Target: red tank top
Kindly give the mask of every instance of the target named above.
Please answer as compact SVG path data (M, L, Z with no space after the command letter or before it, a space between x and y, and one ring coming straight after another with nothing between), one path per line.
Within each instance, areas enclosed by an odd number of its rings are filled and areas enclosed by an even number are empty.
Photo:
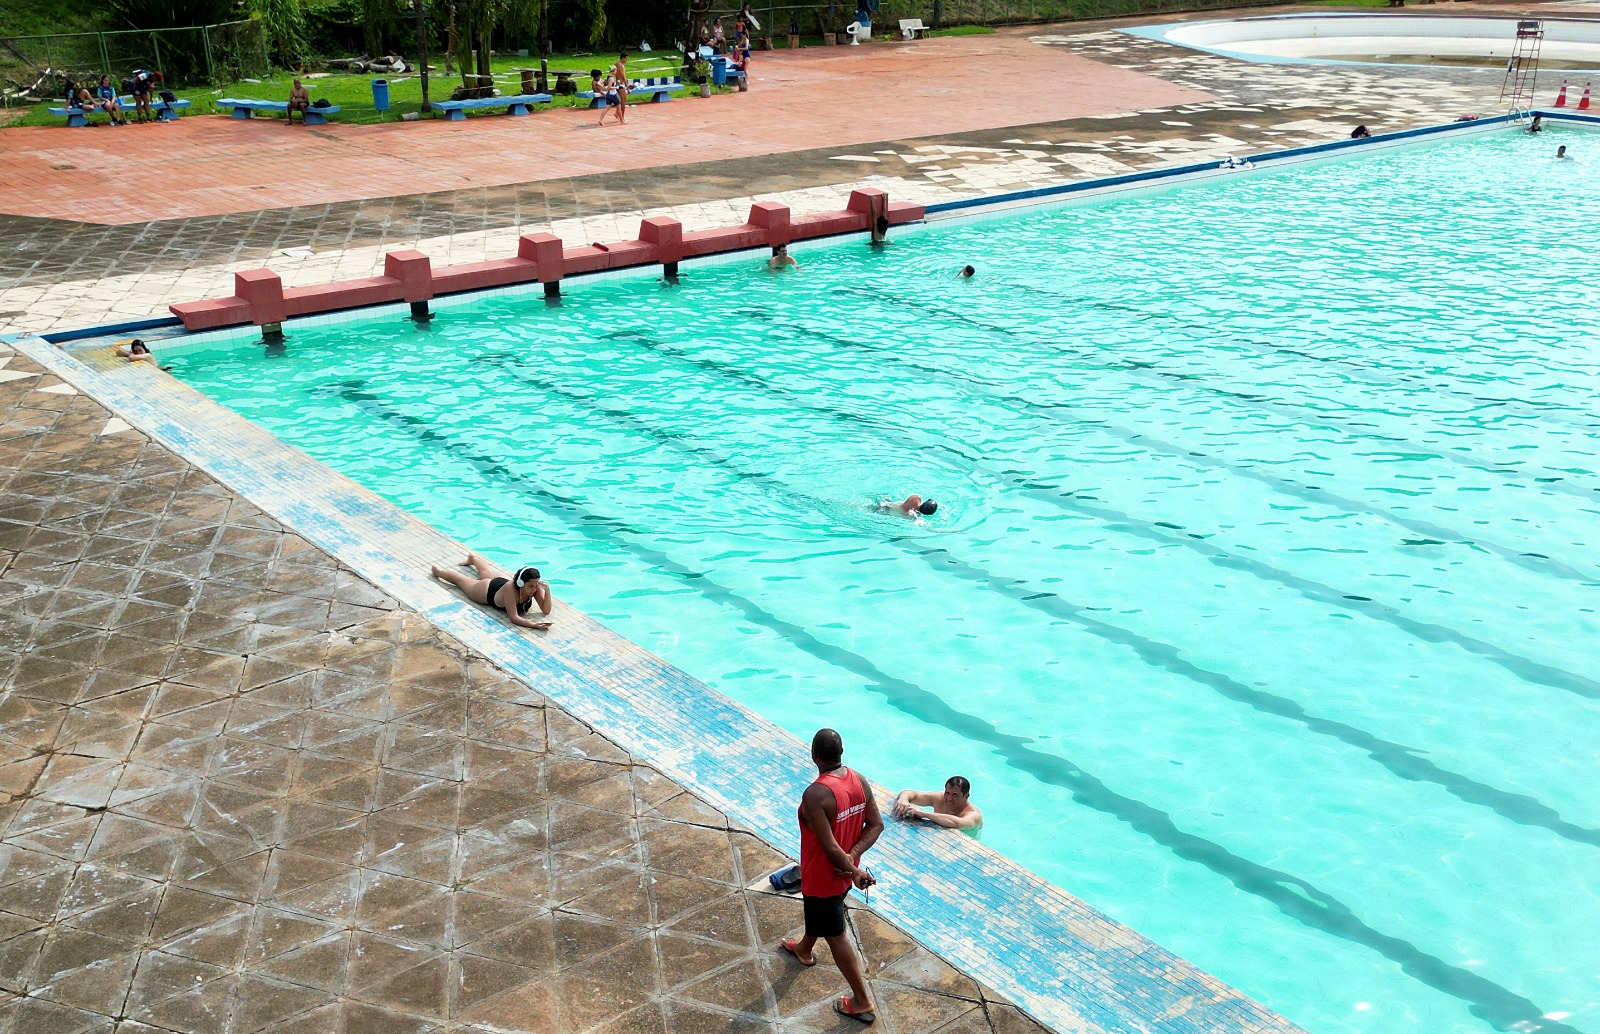
M858 841L865 822L865 798L860 777L849 768L842 768L834 772L820 776L816 781L831 790L836 800L836 814L832 823L832 833L839 846L848 854ZM801 843L801 891L804 896L829 897L845 894L852 886L851 879L835 875L834 865L823 850L820 840L807 824L802 813L800 817Z

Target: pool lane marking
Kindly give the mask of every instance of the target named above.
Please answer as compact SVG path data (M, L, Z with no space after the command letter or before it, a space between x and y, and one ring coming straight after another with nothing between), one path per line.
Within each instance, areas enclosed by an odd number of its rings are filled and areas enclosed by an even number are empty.
M1600 583L1600 573L1590 573L1542 554L1527 553L1423 520L1407 517L1368 502L1258 469L1254 464L1239 463L1157 438L1147 433L1110 422L1071 403L1038 402L1014 393L1003 382L928 365L902 356L892 350L763 315L762 322L789 329L838 346L866 352L895 365L913 369L1006 406L1016 406L1041 419L1098 432L1129 445L1223 471L1264 485L1301 501L1360 514L1365 513L1442 544L1455 542L1488 552L1529 571L1591 585Z
M1336 719L1317 717L1292 699L1255 688L1184 659L1177 647L1091 615L1093 609L1052 592L1029 587L1026 580L998 574L960 558L946 547L926 548L916 537L894 536L884 541L927 564L936 574L956 576L1054 619L1074 624L1098 638L1134 652L1144 663L1205 686L1225 698L1355 747L1399 779L1435 784L1464 803L1485 808L1518 825L1544 829L1574 843L1600 848L1600 831L1563 819L1558 811L1534 797L1510 792L1438 765L1410 748ZM515 370L513 376L547 394L559 397L583 411L599 413L630 431L707 463L742 481L755 482L788 498L804 498L825 514L826 504L769 472L747 469L691 433L666 430L637 412L607 402L600 391L587 395L561 386L522 365L525 357L508 352L480 354L475 361ZM649 536L649 531L628 524L629 533ZM525 484L526 477L508 469L510 476Z
M725 378L781 396L800 408L871 427L920 449L936 448L959 459L959 470L980 472L997 482L1008 484L1026 498L1094 518L1114 530L1161 543L1180 546L1206 558L1209 562L1283 586L1312 601L1357 613L1390 625L1423 642L1454 646L1511 672L1524 681L1570 692L1589 699L1600 699L1600 681L1556 666L1517 655L1496 645L1433 622L1408 617L1397 608L1362 595L1352 594L1206 542L1194 533L1163 522L1151 521L1105 506L1095 505L1089 498L1042 479L994 468L972 453L888 419L818 404L809 396L748 373L655 340L637 331L622 331L604 336L609 340L633 340L642 347L679 360Z
M380 419L498 479L514 484L539 508L594 541L621 548L684 581L711 600L740 612L747 620L773 630L813 657L857 675L896 709L926 723L941 726L970 741L989 745L1015 768L1042 782L1068 789L1077 802L1115 818L1187 861L1199 863L1245 892L1260 897L1303 924L1378 952L1414 979L1465 1003L1472 1013L1496 1025L1532 1024L1548 1034L1584 1034L1579 1029L1543 1019L1547 1011L1507 988L1425 952L1409 941L1381 932L1361 920L1350 908L1303 879L1249 860L1205 838L1180 830L1166 812L1117 792L1066 758L1030 747L1027 738L1003 732L984 719L954 708L935 693L879 669L869 658L821 641L804 628L763 609L759 604L651 546L629 540L642 532L624 521L597 512L526 477L416 417L398 411L351 380L338 393Z
M1047 354L1069 357L1080 364L1073 369L1123 374L1146 382L1176 382L1193 391L1226 399L1233 404L1276 414L1295 423L1331 429L1354 440L1386 443L1409 450L1398 455L1415 455L1440 459L1465 468L1490 473L1512 481L1532 481L1540 488L1593 503L1600 495L1600 486L1585 487L1568 484L1566 478L1575 472L1550 467L1524 468L1438 445L1416 441L1384 433L1359 429L1354 425L1337 421L1318 411L1269 398L1207 385L1201 375L1164 370L1154 361L1124 360L1114 363L1084 363L1069 350L1046 341L913 299L866 287L838 287L837 293L853 293L884 299L984 331L1041 348Z
M1419 375L1402 370L1385 375L1385 367L1340 356L1323 356L1306 350L1240 336L1219 339L1215 337L1216 328L1190 322L1174 313L1152 312L1099 297L1066 295L1033 287L1025 289L1065 302L1081 302L1092 307L1120 311L1138 317L1143 321L1158 320L1174 324L1199 335L1201 342L1243 346L1263 355L1282 355L1309 360L1322 365L1341 367L1347 375L1354 376L1370 385L1402 389L1412 386L1430 393L1440 393L1478 403L1488 403L1529 419L1547 422L1586 432L1600 431L1600 425L1592 421L1582 422L1574 418L1582 415L1571 408L1551 406L1544 408L1537 401L1515 397L1487 396L1448 386L1448 382L1428 383ZM996 277L996 282L1021 289L1024 285ZM1469 416L1471 411L1458 411L1458 416Z

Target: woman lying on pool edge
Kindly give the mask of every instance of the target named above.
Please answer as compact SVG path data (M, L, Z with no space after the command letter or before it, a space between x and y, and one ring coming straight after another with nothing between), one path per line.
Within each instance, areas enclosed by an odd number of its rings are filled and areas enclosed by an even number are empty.
M436 566L431 567L432 575L458 587L471 602L504 612L514 626L540 630L549 629L553 624L549 621L533 622L522 616L537 602L542 614L548 616L553 610L553 597L548 583L542 580L538 568L522 567L513 575L480 555L470 551L460 566L473 567L479 577L473 578L458 571Z

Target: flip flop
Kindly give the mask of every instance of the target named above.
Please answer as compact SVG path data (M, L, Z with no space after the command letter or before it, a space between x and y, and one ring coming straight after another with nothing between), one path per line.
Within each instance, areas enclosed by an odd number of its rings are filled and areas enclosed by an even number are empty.
M839 1014L856 1020L864 1024L871 1024L875 1022L875 1012L869 1011L855 1012L850 1006L850 995L844 995L837 999L833 1004L834 1011Z
M817 961L814 956L809 962L800 958L796 949L796 941L792 938L784 938L781 942L781 949L792 956L802 965L808 967L815 966Z

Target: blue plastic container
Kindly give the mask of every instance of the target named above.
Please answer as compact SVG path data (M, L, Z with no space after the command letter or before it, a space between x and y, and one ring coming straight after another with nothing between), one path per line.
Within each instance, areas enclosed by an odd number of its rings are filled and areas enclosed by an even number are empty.
M389 84L387 79L379 78L372 81L372 88L374 107L379 111L386 111L390 108Z

